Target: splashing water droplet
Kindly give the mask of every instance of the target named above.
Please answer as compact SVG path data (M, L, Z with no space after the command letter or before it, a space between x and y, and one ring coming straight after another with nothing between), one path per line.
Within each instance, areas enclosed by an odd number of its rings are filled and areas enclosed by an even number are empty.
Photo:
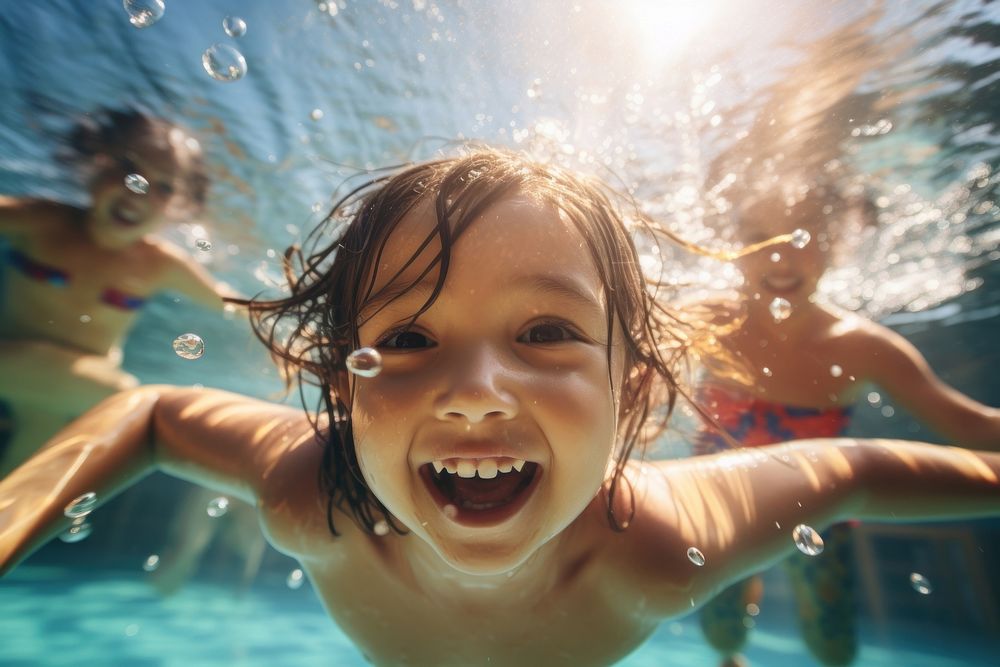
M795 229L792 233L791 245L795 248L800 249L804 248L811 240L811 236L809 232L803 229Z
M302 587L304 580L304 574L302 570L298 568L294 568L288 575L286 579L286 585L289 589L296 590Z
M67 505L64 510L64 514L67 518L74 519L87 516L97 507L98 499L96 492L88 492L76 498Z
M133 173L127 175L124 179L124 183L127 189L134 193L144 195L148 193L149 188L149 184L146 178L139 174Z
M152 572L159 568L160 561L160 557L156 554L152 554L147 557L143 563L142 569L147 572Z
M700 567L705 565L705 558L703 554L700 550L695 547L690 547L687 551L687 556L690 562Z
M137 28L146 28L154 24L163 17L165 6L163 0L123 0L123 6L130 18L129 20L132 25Z
M247 24L242 18L235 16L226 16L223 21L223 28L226 34L231 37L236 38L243 36L247 30Z
M843 373L842 367L836 364L835 364L830 367L830 373L832 377L841 377Z
M784 298L776 297L771 302L769 306L769 310L775 322L781 322L785 320L791 315L792 309L790 302Z
M910 583L914 590L923 595L928 595L932 593L933 589L929 580L920 573L912 572L909 577Z
M66 543L73 543L81 541L87 538L92 533L92 525L86 521L86 517L80 517L74 520L73 524L60 535L60 540Z
M352 373L361 377L371 378L376 376L382 371L382 358L380 353L374 348L365 347L354 351L346 358L346 368Z
M243 55L235 48L226 44L216 44L206 49L202 57L202 63L205 70L210 76L219 81L226 82L232 82L240 79L247 74L247 64Z
M824 548L824 543L822 538L818 532L810 526L803 524L799 524L793 529L792 534L796 547L803 553L810 556L815 556L821 554Z
M200 238L195 241L196 247L201 250L206 252L211 250L213 246L211 242L208 239Z
M310 117L312 121L317 121L321 120L324 116L323 110L318 108L314 108L310 113Z
M389 532L389 526L386 520L379 520L374 524L373 528L373 532L378 536L386 536Z
M213 518L218 518L227 514L230 500L225 497L221 496L210 500L206 508L206 513Z
M204 342L197 334L191 333L186 333L179 336L174 340L172 345L175 352L179 357L190 360L198 359L204 354L205 348Z
M772 263L777 263L781 261L781 257L780 253L776 252L775 252L771 254L769 258Z

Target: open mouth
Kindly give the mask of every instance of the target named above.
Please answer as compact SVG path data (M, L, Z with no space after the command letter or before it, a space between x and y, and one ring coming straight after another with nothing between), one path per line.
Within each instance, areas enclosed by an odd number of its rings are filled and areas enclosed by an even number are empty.
M787 294L795 292L802 284L802 280L795 276L766 276L763 281L765 288L772 293L783 294Z
M139 214L136 212L121 206L116 206L112 211L111 216L116 225L127 227L134 227L140 225L142 221Z
M512 459L448 459L421 465L419 472L430 493L445 515L457 523L468 526L480 526L495 525L511 517L521 509L532 494L541 475L541 467L536 463Z

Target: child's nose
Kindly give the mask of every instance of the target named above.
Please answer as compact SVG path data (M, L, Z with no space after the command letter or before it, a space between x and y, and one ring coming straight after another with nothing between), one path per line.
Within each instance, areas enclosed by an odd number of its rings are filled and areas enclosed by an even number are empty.
M447 421L464 421L474 424L490 419L512 419L518 414L518 401L509 388L514 381L513 373L500 354L484 345L446 362L444 384L439 395L435 399L434 407L436 418Z

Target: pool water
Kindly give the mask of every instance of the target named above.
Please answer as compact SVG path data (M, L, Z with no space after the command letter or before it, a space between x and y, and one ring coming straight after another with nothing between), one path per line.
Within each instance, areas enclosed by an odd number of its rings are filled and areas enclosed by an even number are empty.
M163 234L244 293L273 290L281 252L321 219L343 180L368 169L432 156L454 139L484 139L595 172L627 188L649 213L678 222L675 230L696 242L711 242L695 196L714 158L752 124L757 104L833 32L858 26L869 40L865 58L833 57L855 88L827 114L795 116L794 128L806 135L845 122L857 131L846 150L880 207L880 228L826 283L828 298L890 325L914 343L947 382L983 402L1000 406L997 335L1000 305L998 79L1000 8L978 1L896 3L814 0L800 2L623 0L509 1L351 0L232 3L228 0L167 0L163 19L142 31L132 27L119 0L0 2L0 193L82 202L82 186L53 155L73 117L101 106L137 105L186 123L202 136L213 183L203 219L185 221ZM155 475L95 513L91 538L76 544L51 543L0 583L0 665L268 665L363 665L363 658L322 609L308 585L289 590L285 580L295 563L269 549L248 586L239 581L244 555L214 543L188 582L168 598L159 595L140 565L148 555L163 552L173 510L188 488ZM925 667L996 665L1000 649L1000 533L996 520L934 526L871 527L858 555L866 574L859 578L861 649L856 665ZM218 317L167 295L152 300L126 343L124 368L146 382L201 384L274 400L281 385L264 352L239 317ZM799 639L788 582L779 571L766 574L766 596L746 653L752 666L814 665ZM621 665L717 665L692 615L665 624ZM856 408L852 435L936 438L887 398ZM246 77L224 84L205 74L201 54L216 42L240 49L249 65ZM189 330L206 341L205 356L193 363L177 358L169 343ZM922 597L906 580L916 570L934 582L934 593ZM245 36L226 36L222 19L236 13L247 22ZM703 278L708 265L677 259L677 270ZM211 237L213 252L197 251L195 238ZM949 225L921 213L941 209Z

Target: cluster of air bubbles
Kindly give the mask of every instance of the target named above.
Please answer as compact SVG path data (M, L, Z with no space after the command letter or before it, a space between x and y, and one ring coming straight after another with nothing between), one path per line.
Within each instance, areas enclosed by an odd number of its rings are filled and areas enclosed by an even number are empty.
M830 367L830 373L832 377L841 377L843 373L842 367L836 364L835 364Z
M226 34L230 37L236 38L241 37L247 32L247 24L243 19L237 16L226 16L223 21L223 28Z
M924 575L914 572L909 575L910 584L915 591L923 595L927 595L931 594L933 590L930 582Z
M533 99L541 96L541 86L542 82L540 78L535 78L530 85L526 91L526 96Z
M389 532L389 526L386 520L383 519L376 522L373 527L373 532L378 536L386 536Z
M371 378L376 376L382 371L382 358L380 353L376 349L368 347L362 347L350 353L347 358L345 363L348 371L360 377Z
M205 238L198 238L195 242L196 247L200 250L207 252L212 250L212 245L211 241Z
M96 508L98 501L97 494L93 492L87 492L74 499L64 509L64 514L67 518L74 519L85 517L91 513Z
M815 556L821 554L824 548L824 542L818 531L807 525L803 524L799 524L792 530L793 541L800 552L809 556Z
M781 322L787 319L792 314L792 307L789 301L781 297L776 297L769 303L769 311L772 317L775 322Z
M173 342L172 345L174 351L179 357L190 360L194 360L203 356L205 349L204 341L197 334L191 333L180 334Z
M310 119L314 121L319 121L324 117L324 113L322 109L318 108L313 108L310 113Z
M158 569L160 563L160 559L159 555L155 554L151 554L143 561L142 569L147 572L152 572Z
M165 5L163 0L123 0L123 7L128 14L130 23L137 28L146 28L156 23L163 16L165 9Z
M298 568L296 568L290 571L286 579L286 586L290 589L295 590L300 589L304 582L304 574L302 570Z
M211 499L206 507L206 512L209 517L215 518L219 518L227 514L230 502L228 498L223 496L222 496Z
M698 548L694 547L690 547L687 551L687 556L690 562L699 567L704 566L705 562L705 558L702 552Z
M794 248L801 249L805 247L811 240L811 235L807 230L801 229L797 229L792 232L791 244Z
M851 136L856 137L862 136L869 137L887 134L893 129L893 123L887 119L881 119L873 124L867 124L851 129Z
M149 184L146 178L139 174L131 173L124 178L124 183L127 189L136 194L144 195L148 193L149 189Z
M247 74L247 64L243 54L230 45L219 43L207 48L202 56L202 63L205 70L212 78L222 82L232 82L240 79Z

